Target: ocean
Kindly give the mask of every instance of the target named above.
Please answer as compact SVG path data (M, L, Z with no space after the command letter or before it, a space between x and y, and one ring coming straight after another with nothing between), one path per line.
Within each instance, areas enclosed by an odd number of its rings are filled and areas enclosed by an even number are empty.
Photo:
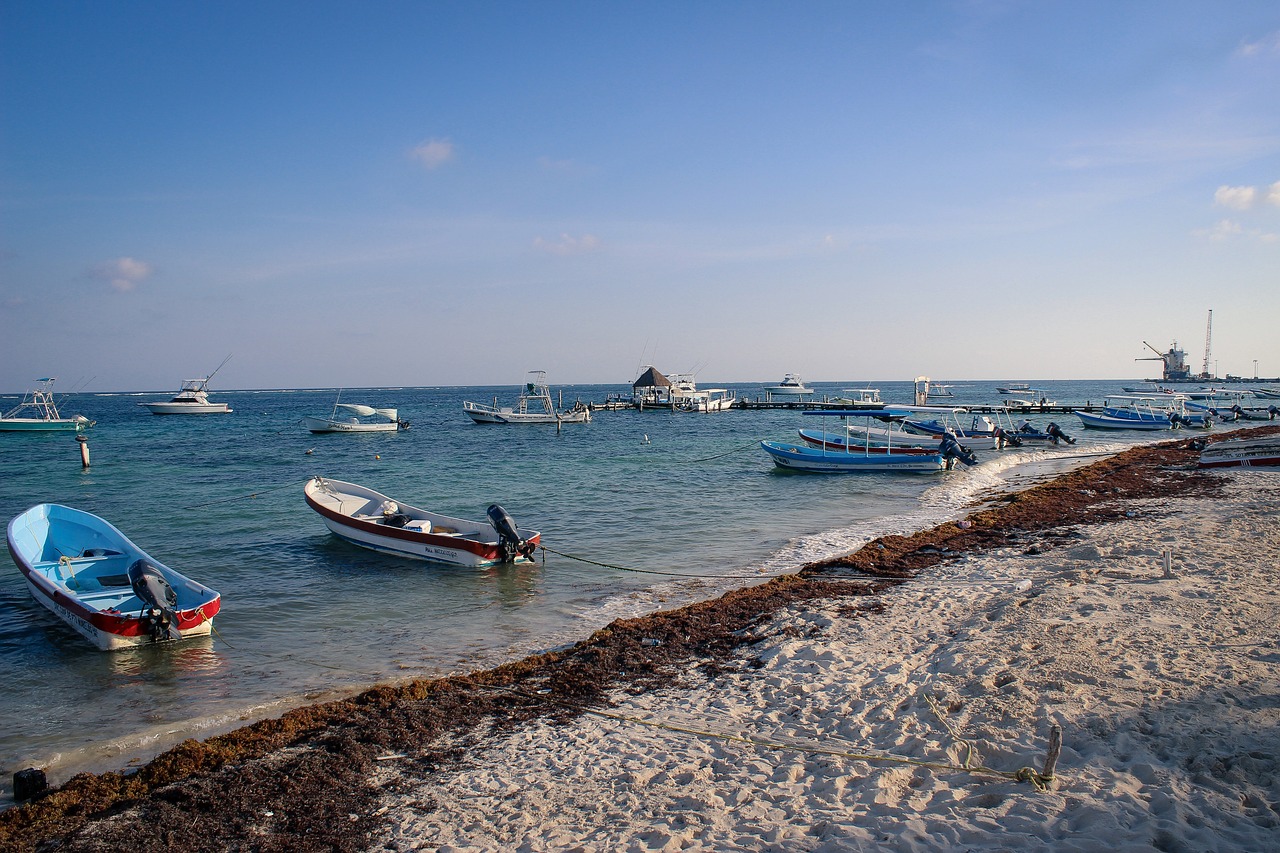
M802 419L795 411L735 410L712 414L599 410L588 425L476 426L462 412L462 401L513 403L516 386L344 389L342 401L395 408L413 425L402 433L313 435L301 428L302 416L329 414L338 389L213 392L210 399L231 403L233 414L155 417L138 403L167 399L166 393L78 394L59 402L64 415L81 413L97 421L87 433L92 465L85 471L72 435L0 433L0 516L7 520L39 502L61 503L100 515L161 562L221 592L224 600L211 637L114 653L101 652L34 601L11 560L0 575L0 795L8 795L14 771L40 766L56 785L77 772L128 769L188 737L204 738L305 703L337 698L376 683L475 670L579 640L615 619L673 607L849 551L881 534L910 532L968 514L981 500L1134 443L1167 440L1169 434L1085 433L1074 415L1032 416L1033 423L1057 422L1079 442L1074 446L984 452L982 465L938 474L807 475L778 471L757 443L766 438L794 441ZM301 487L314 474L360 483L409 504L464 518L483 519L489 503L500 503L522 526L541 531L548 552L532 563L477 569L448 567L383 555L340 542L304 504ZM1097 402L1130 381L1032 381L1060 403ZM1000 402L995 382L955 382L948 404ZM631 389L624 385L552 387L565 401L598 402ZM911 382L876 382L886 402L911 403ZM763 383L720 383L743 397L763 397ZM859 383L813 383L818 394L833 396ZM0 397L0 411L13 407L19 397Z

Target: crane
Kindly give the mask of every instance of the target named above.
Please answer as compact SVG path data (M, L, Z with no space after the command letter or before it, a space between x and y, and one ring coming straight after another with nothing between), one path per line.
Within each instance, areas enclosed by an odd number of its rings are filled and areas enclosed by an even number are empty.
M1203 366L1202 367L1202 379L1208 379L1212 378L1209 370L1211 350L1212 308L1208 312L1208 318L1206 328L1206 335Z

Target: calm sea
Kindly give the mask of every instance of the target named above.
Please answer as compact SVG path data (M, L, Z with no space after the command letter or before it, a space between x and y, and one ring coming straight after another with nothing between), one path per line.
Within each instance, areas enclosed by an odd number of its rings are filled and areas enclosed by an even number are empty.
M62 503L94 513L113 523L153 557L223 593L215 636L125 652L101 653L33 600L15 566L5 559L0 582L0 782L6 795L15 770L43 766L55 784L82 770L117 769L135 764L187 737L203 738L306 702L331 698L376 682L473 670L574 641L614 619L677 605L856 548L877 534L908 532L968 513L975 499L1010 488L1018 475L1057 457L1059 469L1081 456L1167 436L1085 433L1071 414L1054 418L1081 442L1072 448L987 452L982 465L938 475L819 476L778 472L756 443L763 438L793 440L802 418L794 412L736 410L709 415L648 411L597 412L592 424L555 426L477 426L462 413L462 401L513 403L516 387L344 389L342 401L397 408L413 427L391 435L311 435L299 425L303 415L329 413L337 390L231 391L211 394L235 410L227 415L155 417L137 403L168 398L165 394L80 394L61 402L63 414L81 413L98 421L88 434L92 466L85 472L72 436L0 433L0 516L4 521L40 502ZM476 569L452 568L380 555L336 540L302 501L302 484L315 474L360 483L404 502L456 516L482 519L489 503L500 503L523 526L538 530L551 549L612 566L688 575L683 577L625 571L552 554L533 564ZM1063 403L1080 403L1120 391L1119 382L1032 382ZM953 403L1000 401L994 383L956 383ZM556 388L567 404L630 391L622 385ZM911 383L878 385L888 401L911 403ZM857 383L815 383L819 393L834 396ZM742 397L762 397L762 385L728 384ZM18 398L0 397L0 411L13 407Z

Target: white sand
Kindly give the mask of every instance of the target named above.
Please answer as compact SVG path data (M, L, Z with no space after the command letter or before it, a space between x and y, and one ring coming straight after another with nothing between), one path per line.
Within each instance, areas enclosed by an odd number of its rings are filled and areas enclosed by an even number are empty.
M1231 471L1228 499L1134 503L1171 514L1081 530L1079 538L1035 556L1022 553L1045 539L940 567L884 596L887 612L859 617L851 611L865 599L845 599L780 614L766 639L741 651L735 670L709 679L691 670L680 687L638 697L619 695L617 713L695 729L818 745L823 749L962 765L967 753L930 704L973 749L972 763L1004 771L1042 765L1051 724L1062 726L1064 746L1051 791L999 776L754 746L588 715L562 727L543 723L484 741L463 766L386 800L394 828L383 841L392 849L489 850L1071 850L1280 851L1280 472ZM1164 578L1161 550L1172 550L1172 578Z

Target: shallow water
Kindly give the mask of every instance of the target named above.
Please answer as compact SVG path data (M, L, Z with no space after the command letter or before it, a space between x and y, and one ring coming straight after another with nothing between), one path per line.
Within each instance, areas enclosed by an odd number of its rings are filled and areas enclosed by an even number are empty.
M976 498L1007 489L1018 471L1051 457L1066 465L1131 443L1159 440L1169 435L1083 432L1073 415L1054 418L1080 441L1077 447L985 453L983 465L937 475L872 474L827 476L779 472L757 445L761 438L792 440L802 418L796 412L732 411L707 416L656 411L597 412L592 424L556 426L475 426L461 411L462 400L512 402L517 388L345 389L342 400L398 409L413 428L393 435L311 435L299 426L302 415L328 413L337 391L214 392L235 410L225 415L158 417L136 404L166 395L78 395L60 404L64 414L82 413L98 421L88 434L93 466L85 472L72 436L0 434L0 514L6 520L38 502L61 503L101 515L160 561L223 593L214 637L117 653L101 653L33 600L14 565L0 575L0 731L0 785L25 766L44 767L55 784L84 769L112 769L144 759L186 737L203 737L311 700L331 697L374 682L476 669L576 640L614 619L676 605L853 549L878 534L910 532L968 512ZM457 516L482 519L488 503L499 502L523 526L541 531L547 547L594 563L550 553L535 563L475 570L440 566L377 554L336 540L302 501L302 484L316 474L363 484L410 504ZM1096 401L1122 383L1059 382L1042 384L1060 402ZM999 401L993 382L955 386L955 403ZM564 400L599 401L628 387L580 386L563 388ZM882 383L885 400L910 403L911 383ZM761 385L730 385L741 396L760 396ZM843 385L817 383L818 392L836 396Z

